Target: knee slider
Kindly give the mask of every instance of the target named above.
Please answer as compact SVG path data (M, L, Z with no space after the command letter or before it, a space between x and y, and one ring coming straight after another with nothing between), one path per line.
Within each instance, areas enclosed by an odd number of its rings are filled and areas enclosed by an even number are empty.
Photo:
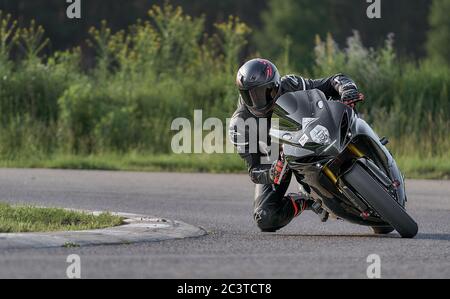
M254 219L258 227L264 232L275 232L278 228L275 224L272 216L271 213L263 209L258 209L254 214Z

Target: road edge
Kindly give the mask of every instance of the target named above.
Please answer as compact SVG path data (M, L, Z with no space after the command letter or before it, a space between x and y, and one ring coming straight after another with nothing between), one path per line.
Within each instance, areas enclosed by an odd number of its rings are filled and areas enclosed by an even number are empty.
M106 245L124 245L180 239L201 237L207 234L206 230L183 222L135 214L123 213L111 213L124 218L125 225L98 230L76 231L70 231L46 233L0 233L0 250L21 249L67 248ZM101 212L89 212L95 215L101 214Z

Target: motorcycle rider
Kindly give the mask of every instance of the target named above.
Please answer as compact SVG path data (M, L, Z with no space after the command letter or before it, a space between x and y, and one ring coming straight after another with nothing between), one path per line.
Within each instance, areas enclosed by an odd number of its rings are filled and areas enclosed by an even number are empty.
M305 194L310 192L309 186L303 183L301 177L295 177L305 192L286 195L292 176L292 171L287 170L283 173L284 162L281 155L273 164L263 164L262 159L268 156L268 152L259 146L255 153L250 150L251 136L257 136L258 145L262 137L270 142L270 136L258 136L258 131L254 132L247 126L242 127L242 121L255 120L259 125L264 118L270 129L270 119L277 99L285 93L306 90L319 89L329 98L337 98L354 109L356 104L364 99L357 86L353 80L341 73L328 78L313 80L294 75L281 76L276 66L271 62L265 59L254 59L245 63L238 71L236 83L240 93L239 106L232 118L230 125L230 139L237 148L240 155L246 162L251 179L256 185L254 207L254 220L262 232L274 232L286 226L304 211L312 208L313 201ZM245 142L238 139L243 137Z

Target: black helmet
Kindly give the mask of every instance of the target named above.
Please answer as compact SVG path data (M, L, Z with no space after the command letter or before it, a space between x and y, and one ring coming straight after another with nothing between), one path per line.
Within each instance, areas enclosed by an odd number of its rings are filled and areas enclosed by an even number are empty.
M243 65L238 72L237 77L237 83L243 103L249 110L253 114L258 117L266 117L272 111L276 98L278 94L281 82L281 78L277 68L272 62L264 59L253 59Z

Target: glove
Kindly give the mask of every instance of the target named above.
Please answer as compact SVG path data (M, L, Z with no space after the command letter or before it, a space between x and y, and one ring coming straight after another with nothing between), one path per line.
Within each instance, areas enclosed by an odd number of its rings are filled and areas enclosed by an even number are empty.
M284 162L280 160L274 162L270 170L270 177L274 184L279 185L283 180L287 172L283 173L284 166Z
M352 108L355 108L357 103L363 101L364 101L365 96L356 89L352 88L343 91L341 97L342 102Z

